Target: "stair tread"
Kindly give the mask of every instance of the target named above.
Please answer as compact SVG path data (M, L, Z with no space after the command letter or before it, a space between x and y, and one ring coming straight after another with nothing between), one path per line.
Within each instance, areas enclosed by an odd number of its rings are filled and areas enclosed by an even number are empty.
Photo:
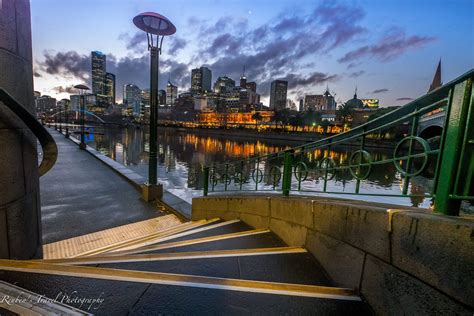
M314 285L331 286L330 282L322 271L320 267L311 255L307 253L295 253L288 254L252 256L220 258L192 259L184 261L164 261L142 262L108 263L99 265L99 267L156 272L171 273L193 275L262 281Z
M13 282L32 291L40 292L48 297L56 297L59 291L72 294L75 290L78 296L95 298L100 297L105 299L98 309L91 309L90 312L96 315L108 315L125 314L129 311L131 315L176 314L227 314L231 315L240 314L299 314L368 315L372 314L365 303L358 301L349 301L257 293L253 293L188 287L117 281L80 278L76 277L49 275L8 271L2 272L2 278L8 282ZM72 303L71 306L79 307L79 303ZM30 281L34 278L35 282Z

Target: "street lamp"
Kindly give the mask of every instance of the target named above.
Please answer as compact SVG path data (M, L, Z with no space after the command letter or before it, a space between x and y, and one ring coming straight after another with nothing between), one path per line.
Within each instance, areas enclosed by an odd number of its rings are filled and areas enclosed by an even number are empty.
M143 186L143 198L147 201L151 201L162 196L162 186L157 184L157 131L158 109L158 84L159 62L159 55L161 51L164 36L173 35L176 31L176 27L165 17L157 13L151 12L146 12L136 16L132 21L136 26L147 34L148 46L150 53L150 130L150 142L149 161L148 180Z
M86 147L84 134L85 132L85 126L84 128L85 120L85 98L84 94L86 90L90 90L87 86L80 84L79 85L75 85L74 88L78 89L80 92L80 96L81 126L81 137L79 147L81 149L85 149Z
M65 138L69 138L69 134L68 121L68 114L69 106L69 102L65 102Z
M62 133L62 116L61 112L62 108L61 106L62 102L58 103L60 104L59 107L59 132Z

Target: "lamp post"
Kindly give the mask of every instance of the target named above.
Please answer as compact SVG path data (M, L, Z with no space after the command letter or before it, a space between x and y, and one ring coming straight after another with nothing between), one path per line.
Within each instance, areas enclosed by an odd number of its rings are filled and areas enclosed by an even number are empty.
M177 28L165 17L157 13L150 12L146 12L136 16L132 22L140 29L146 32L148 41L148 49L150 52L150 142L149 161L148 180L143 186L143 200L150 201L162 196L162 186L157 184L157 131L158 109L158 85L159 63L159 58L164 37L175 33Z
M59 114L58 112L59 116L59 132L62 133L62 113L61 115L62 105L61 107L62 101L59 106Z
M68 116L69 104L67 101L65 104L65 138L69 138L69 134L68 121Z
M80 84L79 85L75 85L74 88L78 89L80 92L80 101L81 121L81 135L79 147L81 149L85 149L86 147L84 133L85 135L85 125L84 127L85 121L85 99L84 94L86 90L90 90L87 86Z

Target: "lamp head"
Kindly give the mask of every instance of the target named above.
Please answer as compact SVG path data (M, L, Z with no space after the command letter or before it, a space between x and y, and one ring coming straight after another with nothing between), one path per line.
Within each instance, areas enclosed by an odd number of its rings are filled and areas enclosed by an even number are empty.
M176 28L170 20L162 15L152 12L145 12L138 15L133 19L133 23L140 29L150 34L161 36L171 35L176 32Z

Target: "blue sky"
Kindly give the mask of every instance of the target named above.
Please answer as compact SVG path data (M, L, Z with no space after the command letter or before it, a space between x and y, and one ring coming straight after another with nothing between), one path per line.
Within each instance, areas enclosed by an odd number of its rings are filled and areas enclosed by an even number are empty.
M415 98L426 92L434 73L437 62L441 57L443 65L443 81L447 82L474 67L474 0L439 1L434 0L288 1L230 0L170 1L120 0L89 0L75 1L53 0L31 0L35 86L36 90L59 98L67 97L72 85L90 80L90 51L97 50L107 53L107 70L117 75L117 95L121 97L121 85L132 82L142 88L148 87L148 55L145 44L146 36L137 30L131 20L136 14L146 11L156 11L166 16L177 26L177 34L165 39L160 65L160 87L169 79L183 91L190 87L190 70L201 65L208 65L213 72L213 82L218 76L227 75L237 81L245 64L248 80L256 81L264 103L268 102L270 80L282 78L289 80L289 98L295 101L307 94L321 94L327 86L336 94L336 99L343 102L352 97L357 85L359 98L379 98L383 106L405 104L409 98Z

